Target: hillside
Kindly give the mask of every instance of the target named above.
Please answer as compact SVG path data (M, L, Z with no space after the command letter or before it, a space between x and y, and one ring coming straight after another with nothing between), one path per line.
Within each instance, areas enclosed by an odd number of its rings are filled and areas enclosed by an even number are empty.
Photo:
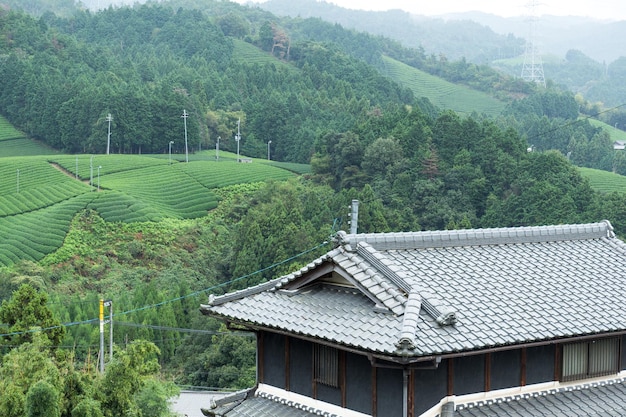
M380 12L345 9L324 1L302 0L269 0L259 6L278 15L296 18L320 18L328 22L340 24L344 27L386 37L397 41L406 47L421 50L427 55L451 61L467 60L472 63L502 70L515 77L519 77L522 69L525 40L529 30L527 17L521 16L506 18L479 12L458 13L432 17L414 15L398 10ZM546 79L582 94L589 100L616 106L624 102L626 78L623 61L626 55L622 40L626 35L626 22L602 21L579 17L540 16L536 21L536 42L540 47L539 53L544 63L544 72Z
M449 109L462 114L483 113L493 117L501 114L505 107L504 103L485 93L471 89L465 86L452 83L419 70L389 57L383 57L384 65L383 73L396 82L411 89L416 97L425 97L436 106L442 109Z
M30 156L26 141L0 163L0 300L9 300L25 283L50 297L41 304L50 309L66 333L55 345L59 350L32 348L64 365L61 392L71 397L80 393L74 382L95 379L94 359L99 341L97 321L99 299L112 300L115 309L113 337L117 356L138 340L151 341L161 354L148 349L153 370L161 366L162 378L184 386L241 389L255 384L254 341L232 333L198 313L208 294L240 289L291 273L325 251L336 233L349 227L349 205L359 200L359 233L579 223L610 219L618 234L626 232L626 193L597 193L571 162L613 170L626 169L622 155L613 151L608 131L580 115L592 111L573 94L552 86L545 90L465 61L452 62L404 47L389 39L353 31L316 19L280 18L260 9L213 0L174 0L155 4L78 13L70 18L45 15L39 20L16 12L0 14L0 34L13 42L0 43L0 112L16 127L0 145L36 138L59 152ZM0 335L0 347L17 356L32 344L7 333ZM118 374L106 370L102 385L87 385L90 391L115 388ZM9 407L5 387L13 378L0 379L0 411ZM117 417L108 406L93 405L93 415ZM252 163L235 163L237 149ZM165 395L158 385L142 394ZM111 155L105 155L110 121ZM10 375L2 361L0 375Z
M233 185L286 179L295 176L292 172L258 161L247 164L235 163L236 156L222 151L221 161L193 159L188 163L180 162L182 156L176 154L171 164L166 156L96 155L0 158L0 192L2 196L0 203L0 266L9 266L21 260L39 261L61 248L73 218L83 210L94 210L104 221L125 223L197 218L206 216L209 211L217 207L218 197L215 190ZM28 154L30 147L24 146L23 152Z

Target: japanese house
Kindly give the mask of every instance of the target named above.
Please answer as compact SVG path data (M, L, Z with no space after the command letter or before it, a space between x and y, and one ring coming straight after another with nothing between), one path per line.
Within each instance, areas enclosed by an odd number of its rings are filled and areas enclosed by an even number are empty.
M232 327L256 333L258 385L202 410L208 416L328 416L359 417L588 415L593 414L626 415L626 256L626 244L616 237L609 221L587 224L463 230L367 234L337 233L330 251L293 273L247 289L210 298L201 308L202 313L220 318Z

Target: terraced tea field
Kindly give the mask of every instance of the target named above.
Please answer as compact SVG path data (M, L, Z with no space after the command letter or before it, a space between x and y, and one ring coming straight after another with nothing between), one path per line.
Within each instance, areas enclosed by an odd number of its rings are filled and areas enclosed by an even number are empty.
M219 203L214 189L234 184L275 180L283 180L296 175L291 171L258 161L251 163L237 163L227 158L219 161L199 160L185 163L157 157L133 155L56 155L52 156L16 157L0 158L0 266L9 265L23 259L37 261L61 247L74 215L87 208L97 211L106 221L120 222L156 221L166 218L188 219L204 216Z
M491 116L499 115L505 107L504 103L482 92L463 86L451 83L388 57L383 57L385 68L384 74L398 83L411 89L416 97L426 97L435 105L443 109L450 109L462 113L469 114L475 111L479 114L484 113Z
M278 59L270 54L261 50L257 47L241 40L234 39L233 42L234 46L233 53L233 57L239 61L243 61L249 64L260 64L258 65L272 64L293 71L299 71L296 67Z
M592 188L597 191L607 193L614 192L619 192L623 193L626 192L626 176L619 175L611 172L601 170L586 168L578 168L582 176L588 179Z
M25 138L25 135L19 131L12 125L2 116L0 116L0 141Z
M27 138L24 134L13 127L4 117L0 116L0 157L36 155L47 155L57 153L57 152L38 142Z
M612 141L622 141L626 142L626 131L619 129L617 129L614 125L610 125L595 119L589 118L589 123L596 127L601 127L608 132Z

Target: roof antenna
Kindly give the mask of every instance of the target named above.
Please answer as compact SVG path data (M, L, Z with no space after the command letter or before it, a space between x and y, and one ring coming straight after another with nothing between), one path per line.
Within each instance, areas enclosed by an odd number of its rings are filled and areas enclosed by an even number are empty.
M359 201L355 199L356 200L352 200L351 209L351 213L349 213L351 220L349 221L350 225L350 234L357 234L358 222L358 211Z

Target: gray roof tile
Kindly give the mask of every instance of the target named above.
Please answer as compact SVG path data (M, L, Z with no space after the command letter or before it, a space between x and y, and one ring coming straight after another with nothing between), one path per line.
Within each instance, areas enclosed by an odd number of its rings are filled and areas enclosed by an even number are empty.
M581 385L541 392L476 403L465 404L457 407L454 417L490 417L494 416L503 417L525 417L544 416L549 417L574 416L626 416L626 382L623 378L599 383Z
M349 235L339 233L337 239L341 245L299 271L266 284L212 299L212 304L202 307L203 312L242 322L255 324L334 341L352 347L374 352L395 353L400 337L408 335L408 325L414 326L415 355L429 355L585 334L626 330L626 322L612 319L626 312L626 294L624 290L626 277L626 244L615 238L607 221L593 224L455 231ZM331 265L355 284L356 289L319 285L288 295L279 290L288 282L295 285L305 272L310 274L323 265ZM416 321L405 321L403 315L407 306L407 295L394 279L399 277L421 296L421 310ZM437 324L432 313L426 314L429 304L440 312L453 310L456 314L456 323L448 327ZM359 244L377 259L369 262L358 253ZM384 306L391 314L380 313L379 306Z
M266 395L261 396L249 396L246 398L238 398L234 397L230 402L222 401L222 404L211 408L202 410L203 414L210 417L318 417L322 414L318 410L278 398Z

